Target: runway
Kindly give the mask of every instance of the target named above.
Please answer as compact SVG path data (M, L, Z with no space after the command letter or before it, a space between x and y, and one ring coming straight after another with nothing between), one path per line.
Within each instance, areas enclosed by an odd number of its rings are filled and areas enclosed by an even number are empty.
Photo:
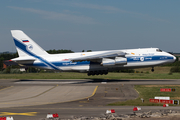
M39 120L46 117L47 113L59 113L61 118L70 118L73 116L81 116L79 115L88 116L100 116L104 114L107 109L115 109L117 113L128 114L132 114L132 110L133 106L105 106L109 103L120 101L124 101L130 99L134 99L138 97L138 93L133 89L134 85L141 84L141 85L146 84L161 84L176 85L180 84L180 80L112 80L106 79L92 80L86 79L84 80L0 80L0 116L13 115L14 119L23 120ZM147 107L145 106L141 108L145 111L150 110L156 110L162 108L162 106L158 107ZM180 109L180 107L172 107L172 109ZM163 108L165 109L171 109L170 108Z

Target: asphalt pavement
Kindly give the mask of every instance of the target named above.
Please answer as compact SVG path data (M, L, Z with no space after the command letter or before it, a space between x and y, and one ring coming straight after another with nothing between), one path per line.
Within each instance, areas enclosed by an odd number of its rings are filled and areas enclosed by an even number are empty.
M47 113L58 113L61 118L71 118L74 116L102 116L107 109L115 109L116 113L127 114L132 114L133 106L107 106L107 104L119 101L125 101L129 99L134 99L138 97L138 93L134 89L134 85L141 84L139 85L150 84L166 84L170 85L171 84L175 85L180 84L180 80L106 80L102 79L96 80L84 79L86 80L0 80L0 116L13 116L15 120L39 120L46 117ZM180 109L180 107L176 107L162 108L162 106L157 107L155 106L143 106L142 108L144 111L162 109Z

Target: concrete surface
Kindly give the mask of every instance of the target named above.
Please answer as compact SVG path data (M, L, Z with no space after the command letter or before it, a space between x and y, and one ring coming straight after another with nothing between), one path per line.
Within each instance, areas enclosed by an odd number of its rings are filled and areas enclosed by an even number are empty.
M107 109L115 109L116 113L121 114L133 114L133 106L105 106L109 103L120 101L124 101L130 99L134 99L139 96L133 88L136 83L141 85L146 84L150 85L159 84L177 85L180 84L180 80L106 80L100 79L98 80L0 80L0 97L0 112L0 116L6 116L13 115L14 120L40 120L46 117L47 113L58 113L61 118L71 118L74 116L101 116L104 114ZM143 106L141 107L144 112L150 111L148 110L154 111L162 109L180 109L179 106L163 108L162 106ZM96 86L99 86L94 96L89 98L89 102L87 99L82 99L92 94ZM74 100L76 101L67 102L65 101ZM33 106L24 106L25 104L31 105ZM3 108L8 106L10 108ZM77 100L75 99L79 99L81 100ZM58 102L59 103L53 103Z

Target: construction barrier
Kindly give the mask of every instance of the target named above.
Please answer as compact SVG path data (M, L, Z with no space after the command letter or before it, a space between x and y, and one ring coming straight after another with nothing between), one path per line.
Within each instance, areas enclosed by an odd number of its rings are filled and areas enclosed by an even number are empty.
M106 114L112 113L115 113L115 110L113 109L109 110L108 111L107 109Z
M160 91L163 92L175 92L177 90L174 88L161 88Z
M12 116L8 117L0 117L0 120L14 120Z
M149 101L154 103L158 103L171 104L179 104L179 100L170 100L156 99L149 99Z
M163 107L168 107L169 105L168 104L164 104Z
M142 109L139 107L135 107L134 106L133 111L140 111Z
M59 116L57 113L53 114L48 113L47 116L47 118L58 118Z

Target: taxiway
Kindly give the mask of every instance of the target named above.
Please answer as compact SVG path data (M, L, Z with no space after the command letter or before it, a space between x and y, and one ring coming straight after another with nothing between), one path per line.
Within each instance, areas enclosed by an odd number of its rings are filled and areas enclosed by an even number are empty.
M150 85L157 84L162 84L175 85L180 84L180 80L107 80L102 79L96 80L90 80L84 79L86 80L0 80L0 116L6 116L13 115L14 119L23 120L39 120L46 117L47 113L58 113L60 116L60 118L70 118L73 116L81 116L79 115L88 116L102 116L107 109L115 109L117 113L126 114L132 114L133 112L132 110L133 106L105 106L109 103L120 101L124 101L130 99L134 99L138 97L138 93L133 89L134 85L141 84L139 85L147 84L145 85L152 84ZM145 111L152 110L156 110L162 108L162 106L159 107L153 106L154 107L144 106L141 108ZM180 109L180 107L170 107L165 109Z

